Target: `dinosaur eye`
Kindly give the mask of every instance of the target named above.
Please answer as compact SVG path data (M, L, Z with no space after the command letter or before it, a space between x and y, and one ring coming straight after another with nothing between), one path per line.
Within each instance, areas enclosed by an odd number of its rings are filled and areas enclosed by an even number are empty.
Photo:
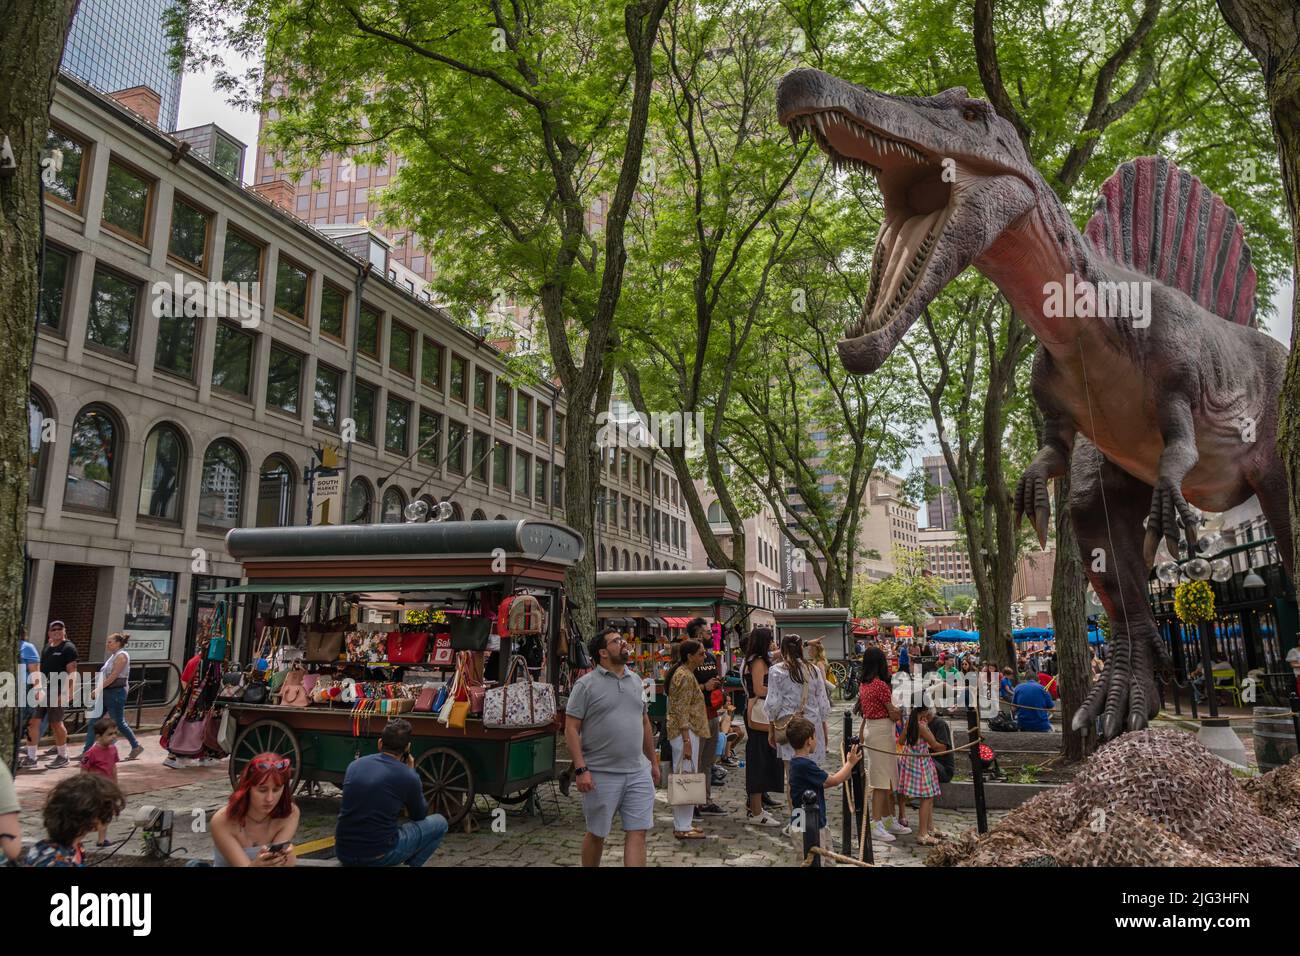
M967 121L974 121L978 119L980 115L979 111L972 107L967 107L963 112L963 118Z

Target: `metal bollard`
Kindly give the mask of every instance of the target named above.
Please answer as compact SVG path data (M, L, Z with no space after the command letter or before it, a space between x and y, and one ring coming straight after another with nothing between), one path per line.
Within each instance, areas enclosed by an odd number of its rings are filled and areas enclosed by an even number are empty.
M977 814L977 829L980 834L988 833L987 811L984 790L983 769L977 754L981 734L978 709L968 705L966 712L969 741L975 744L968 749L971 762L972 778Z
M1289 696L1289 703L1291 712L1293 727L1293 731L1296 738L1298 750L1300 747L1300 696L1293 692Z
M807 859L812 848L820 845L820 824L818 794L812 790L805 790L801 798L801 804L803 811L803 859ZM810 864L813 868L822 866L820 855L814 855Z
M853 837L854 807L855 802L854 789L857 784L861 764L859 764L844 784L842 796L842 824L841 843L842 851L847 855L852 855ZM842 751L847 755L852 734L853 717L851 713L845 712L843 720Z

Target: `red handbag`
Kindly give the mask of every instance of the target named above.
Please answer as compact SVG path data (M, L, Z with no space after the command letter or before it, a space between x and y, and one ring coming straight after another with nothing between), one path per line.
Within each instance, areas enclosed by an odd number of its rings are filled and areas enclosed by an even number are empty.
M413 710L417 712L427 713L432 712L434 703L437 696L439 688L430 685L426 685L420 689Z
M391 663L413 664L422 662L427 655L429 638L428 632L404 632L399 630L387 633L387 659Z

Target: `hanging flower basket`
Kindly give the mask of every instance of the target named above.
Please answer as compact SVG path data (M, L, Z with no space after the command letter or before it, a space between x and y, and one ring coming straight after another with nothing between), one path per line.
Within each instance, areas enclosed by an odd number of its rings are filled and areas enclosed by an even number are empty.
M1208 581L1194 580L1177 586L1174 598L1174 609L1179 619L1185 624L1194 625L1202 621L1212 620L1215 615L1215 603L1214 592Z

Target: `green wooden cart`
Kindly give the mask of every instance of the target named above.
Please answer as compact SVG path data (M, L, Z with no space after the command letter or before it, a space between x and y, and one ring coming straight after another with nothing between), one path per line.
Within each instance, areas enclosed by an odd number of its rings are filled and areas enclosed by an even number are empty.
M546 521L520 520L231 530L226 546L243 564L246 582L213 591L218 594L338 595L347 602L384 608L440 606L473 594L508 595L524 589L538 597L548 612L543 681L556 683L563 572L581 558L584 545L579 535L565 525ZM563 718L540 728L498 729L485 727L480 719L470 718L463 730L444 727L433 714L403 713L413 726L412 753L431 811L442 814L454 827L469 813L478 794L509 804L529 801L537 785L554 778L557 741ZM234 702L226 705L237 725L229 765L232 783L256 754L269 751L292 757L295 787L312 782L341 783L351 761L376 751L378 737L388 717L373 714L356 720L349 705L285 706ZM515 648L512 641L502 638L496 679L505 681Z

